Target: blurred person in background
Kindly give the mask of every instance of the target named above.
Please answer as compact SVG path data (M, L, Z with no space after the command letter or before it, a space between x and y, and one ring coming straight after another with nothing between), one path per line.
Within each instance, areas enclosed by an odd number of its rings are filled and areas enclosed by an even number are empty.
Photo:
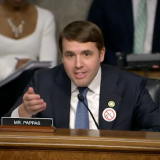
M30 60L47 61L52 61L53 66L57 66L57 49L55 31L55 22L53 14L49 11L45 9L39 7L29 2L29 0L3 0L0 4L0 62L0 81L6 78L11 74L17 69L18 69Z
M160 0L93 0L89 13L88 18L89 21L93 22L99 26L102 31L105 41L106 52L105 57L104 63L112 65L116 65L116 52L122 52L126 54L132 53L139 54L143 53L144 54L155 53L160 52Z

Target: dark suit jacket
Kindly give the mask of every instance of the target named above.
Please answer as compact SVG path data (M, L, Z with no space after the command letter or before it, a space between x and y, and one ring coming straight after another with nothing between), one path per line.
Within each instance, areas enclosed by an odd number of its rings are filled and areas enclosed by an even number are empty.
M154 103L151 98L148 92L145 88L146 80L137 75L120 70L114 67L102 64L102 75L100 95L99 114L99 129L126 130L149 130L160 131L160 115L158 107ZM52 69L37 71L35 75L32 80L26 88L25 93L29 86L34 87L35 93L40 94L41 98L47 103L47 109L36 115L36 117L47 117L53 118L54 126L58 128L69 128L70 108L71 86L71 82L66 73L64 69L63 64ZM110 122L105 121L102 116L103 111L108 107L108 101L115 101L115 106L114 108L117 114L116 120ZM11 116L12 111L22 103L22 98L21 96L14 106L5 116Z
M133 53L133 41L134 36L133 17L132 0L94 0L91 6L88 17L88 20L98 25L102 31L105 41L106 53L104 63L110 64L112 65L116 65L116 52L122 52L127 54L129 53ZM152 53L160 52L160 22L160 0L158 0L156 13L154 31L152 46Z

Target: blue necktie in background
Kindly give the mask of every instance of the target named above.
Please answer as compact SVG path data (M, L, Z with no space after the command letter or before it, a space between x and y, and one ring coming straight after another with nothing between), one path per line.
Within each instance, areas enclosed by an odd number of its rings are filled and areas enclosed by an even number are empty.
M80 101L78 101L77 109L76 113L75 128L76 129L89 129L89 120L88 111L84 104ZM88 107L88 103L87 100L86 95L89 89L86 87L78 87L78 89L81 95L82 94L84 98L84 101Z

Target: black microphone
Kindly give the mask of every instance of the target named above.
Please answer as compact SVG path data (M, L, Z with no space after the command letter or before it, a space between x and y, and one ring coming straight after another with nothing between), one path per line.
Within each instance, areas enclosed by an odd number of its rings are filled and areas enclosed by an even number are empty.
M77 96L80 102L81 101L83 103L89 112L91 116L94 121L94 122L96 126L98 130L99 128L99 126L95 120L95 119L92 113L86 104L85 104L83 95L82 94L78 94Z

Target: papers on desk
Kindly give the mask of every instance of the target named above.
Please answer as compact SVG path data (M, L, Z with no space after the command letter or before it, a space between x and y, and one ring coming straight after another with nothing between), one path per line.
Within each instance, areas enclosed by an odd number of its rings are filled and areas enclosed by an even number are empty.
M41 62L37 61L28 61L27 63L23 65L20 69L16 70L15 72L5 79L0 82L0 87L6 84L14 79L24 72L26 70L38 68L48 68L52 66L52 62L48 61Z

